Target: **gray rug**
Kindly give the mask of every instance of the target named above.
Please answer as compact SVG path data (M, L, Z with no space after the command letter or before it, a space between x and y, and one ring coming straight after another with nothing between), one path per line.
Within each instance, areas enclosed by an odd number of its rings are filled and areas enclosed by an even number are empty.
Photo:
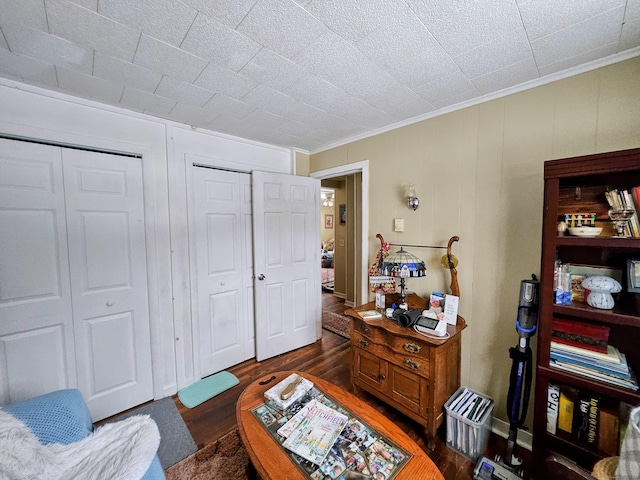
M182 460L197 451L197 447L172 398L168 397L145 405L115 418L113 421L117 421L135 415L143 415L148 414L156 423L160 432L161 440L158 452L158 456L163 469L166 469Z

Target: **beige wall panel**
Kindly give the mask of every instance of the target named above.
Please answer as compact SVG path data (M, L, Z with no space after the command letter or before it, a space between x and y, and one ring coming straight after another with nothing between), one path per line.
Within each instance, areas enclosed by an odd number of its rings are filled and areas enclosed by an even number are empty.
M592 72L573 77L572 82L555 82L555 107L553 142L553 153L552 158L564 158L588 154L595 151L596 145L596 135L598 111L597 107L599 92L599 74Z
M617 64L605 69L599 70L600 78L597 139L596 140L596 152L612 151L637 147L640 137L640 56L628 61Z

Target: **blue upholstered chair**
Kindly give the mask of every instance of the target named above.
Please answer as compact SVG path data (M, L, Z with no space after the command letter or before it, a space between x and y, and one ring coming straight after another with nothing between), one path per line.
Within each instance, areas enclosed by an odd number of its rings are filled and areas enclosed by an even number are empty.
M67 445L81 440L89 435L93 430L90 414L80 392L74 389L56 391L26 400L3 406L1 409L24 423L34 434L42 444L58 443ZM165 476L157 455L156 455L142 480L164 480Z

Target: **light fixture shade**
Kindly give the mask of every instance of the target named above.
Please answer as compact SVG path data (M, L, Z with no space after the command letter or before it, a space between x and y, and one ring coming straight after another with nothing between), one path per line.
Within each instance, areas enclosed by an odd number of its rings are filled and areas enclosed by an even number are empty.
M424 262L414 255L406 251L401 247L399 251L389 255L382 261L382 269L383 275L406 278L411 277L421 277L426 275L426 266Z

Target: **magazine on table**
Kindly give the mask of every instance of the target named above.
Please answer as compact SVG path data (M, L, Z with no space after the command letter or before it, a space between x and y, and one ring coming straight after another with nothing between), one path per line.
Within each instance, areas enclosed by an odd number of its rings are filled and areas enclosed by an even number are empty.
M401 469L412 456L400 449L356 417L348 410L320 391L314 386L305 396L284 411L272 402L268 401L252 410L253 414L290 456L290 457L307 478L313 480L349 480L354 479L371 480L380 478L391 480ZM301 423L292 423L290 427L284 428L306 405L314 399L318 402L347 417L347 421L331 446L323 461L318 465L286 448L283 444L291 437L292 433ZM280 431L287 436L280 435Z
M286 424L278 430L279 434L286 437L283 446L304 458L318 465L322 464L330 449L348 421L348 417L314 399L309 402Z

